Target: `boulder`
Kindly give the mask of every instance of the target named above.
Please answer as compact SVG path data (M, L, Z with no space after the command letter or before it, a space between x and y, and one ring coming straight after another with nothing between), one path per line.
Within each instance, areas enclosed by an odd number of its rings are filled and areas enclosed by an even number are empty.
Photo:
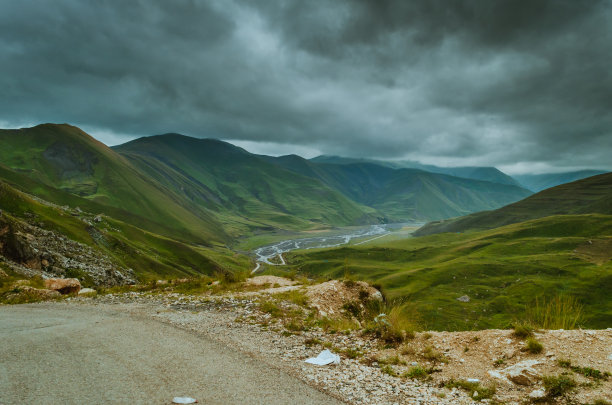
M468 302L470 301L470 297L466 295L464 295L456 299L459 301L462 302Z
M536 360L525 360L523 361L499 371L492 370L488 372L493 377L511 382L515 384L527 386L531 385L540 378L540 374L532 367L542 362Z
M89 288L82 288L78 293L78 295L93 295L97 294L97 291L95 289Z
M45 280L45 287L51 290L55 290L62 294L78 293L81 289L81 285L78 279L73 278L65 279L54 278L50 278Z

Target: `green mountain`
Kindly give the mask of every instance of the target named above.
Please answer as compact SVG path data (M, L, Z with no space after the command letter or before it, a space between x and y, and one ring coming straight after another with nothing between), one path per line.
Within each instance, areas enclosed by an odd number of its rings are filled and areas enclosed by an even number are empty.
M420 236L446 232L462 232L469 230L489 229L509 224L555 215L589 214L594 213L612 215L612 173L607 173L560 185L540 192L525 199L493 211L476 213L465 217L429 223L415 232L415 236Z
M347 163L321 163L321 159L307 160L295 155L277 157L264 157L268 161L305 176L317 179L342 193L349 198L360 203L374 208L385 215L388 221L397 222L446 218L462 215L477 211L496 208L530 195L529 191L516 186L468 179L423 171L415 169L394 168L369 162Z
M507 175L495 167L441 167L433 165L427 165L411 161L385 161L366 159L347 158L343 157L322 155L311 159L312 162L321 163L346 164L365 163L371 163L396 169L401 168L406 168L417 169L429 172L476 180L487 181L502 184L523 187L515 179Z
M411 314L419 314L423 327L438 330L468 330L488 328L507 328L514 321L527 319L536 299L549 300L560 295L574 297L583 305L585 317L579 326L590 328L608 328L612 321L612 302L609 295L612 288L612 215L586 214L554 216L518 223L490 230L460 234L449 233L385 242L385 237L364 245L319 250L297 251L284 254L290 269L314 277L346 278L365 280L380 285L388 298L404 300L411 309ZM469 296L469 302L461 302L456 299L465 295Z
M595 170L584 170L580 171L560 173L555 173L532 175L515 175L514 177L521 185L530 190L536 192L559 185L572 182L574 181L593 176L606 173L605 171Z
M0 160L2 177L18 188L59 204L68 204L80 201L90 209L111 215L146 230L204 244L227 241L228 237L221 225L207 211L149 178L122 156L79 129L69 125L43 124L36 127L12 130L0 130Z
M198 206L202 206L215 213L215 217L234 237L254 229L270 230L274 228L300 230L331 226L375 223L381 220L373 209L353 202L337 191L310 177L300 175L267 162L263 159L231 144L217 140L193 138L176 134L168 134L138 139L113 148L117 152L140 171L174 193Z

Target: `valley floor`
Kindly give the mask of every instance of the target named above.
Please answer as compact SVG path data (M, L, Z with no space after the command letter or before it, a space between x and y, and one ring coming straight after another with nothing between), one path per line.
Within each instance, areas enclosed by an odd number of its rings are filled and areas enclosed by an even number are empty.
M283 403L332 403L334 398L348 403L371 404L470 404L475 394L448 383L477 378L482 387L496 385L497 391L491 400L512 404L523 404L532 392L541 389L541 383L526 372L529 382L524 386L490 374L527 362L537 375L571 374L580 387L569 396L557 399L557 403L591 404L598 400L612 401L612 379L594 380L560 367L557 362L563 358L575 366L606 371L612 370L612 330L543 331L535 335L545 348L541 354L529 354L521 350L523 341L513 336L511 330L489 330L469 332L422 332L399 347L386 346L357 332L329 334L317 328L290 333L282 321L261 310L263 291L206 296L190 296L173 293L154 293L134 292L104 295L93 298L72 298L61 303L44 303L0 308L0 334L4 343L0 357L5 374L0 374L0 392L14 400L41 399L48 386L31 377L30 373L45 374L49 384L55 381L51 370L57 369L58 375L89 376L76 387L52 387L58 398L70 399L80 395L113 395L107 389L114 383L137 404L143 398L169 398L170 394L195 396L205 403L246 403L250 400ZM304 363L305 359L316 355L325 348L338 352L342 358L339 365L319 367ZM416 365L436 370L427 380L400 377ZM124 346L115 346L117 330L122 329L123 336L132 342ZM121 379L125 369L138 376L139 381ZM49 333L57 334L53 339L35 344L36 338ZM114 366L118 374L110 373L108 382L99 372L108 372ZM78 325L75 333L67 330L67 324ZM133 391L127 390L130 381L135 384ZM225 384L224 378L237 383ZM271 384L268 377L280 382Z

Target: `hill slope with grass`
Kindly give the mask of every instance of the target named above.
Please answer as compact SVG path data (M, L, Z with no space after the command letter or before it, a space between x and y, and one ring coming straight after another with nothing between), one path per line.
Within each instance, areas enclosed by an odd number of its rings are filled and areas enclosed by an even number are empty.
M351 201L339 192L310 177L300 175L267 162L259 157L226 142L210 139L199 139L176 134L167 134L138 139L113 148L141 171L182 197L197 205L205 207L216 214L216 218L235 234L254 228L268 229L273 228L299 230L330 226L364 224L380 222L375 210Z
M85 286L122 284L132 277L142 283L160 278L173 278L246 271L252 266L250 259L221 246L211 248L185 243L143 230L112 217L52 204L19 191L0 180L0 206L2 210L0 217L0 268L11 274L20 269L27 274L39 273L54 276L78 278ZM67 253L66 246L75 247L75 251ZM101 267L107 268L106 274L99 273ZM125 277L114 275L116 271L124 273Z
M125 158L79 129L70 125L44 124L36 127L12 130L0 130L0 161L2 177L19 189L59 204L79 201L105 212L104 207L108 207L110 214L122 211L121 219L145 229L204 244L228 240L222 227L210 213L143 174Z
M590 214L588 213L612 214L612 173L606 173L551 188L538 193L525 199L493 211L482 212L459 218L429 223L417 231L414 235L419 236L445 232L464 232L468 230L489 229L505 225L553 215Z
M524 187L532 191L537 192L559 185L590 177L597 175L606 173L605 171L597 170L584 170L572 172L540 174L534 175L529 174L523 175L515 175L514 178Z
M447 218L499 207L530 195L529 191L516 186L462 178L415 169L393 168L369 162L353 163L320 163L321 159L312 162L295 155L277 157L265 157L268 161L305 176L312 177L341 192L353 200L376 209L387 217L389 222L417 221Z
M443 234L384 243L379 241L366 245L314 251L296 251L284 255L292 270L315 277L350 278L363 280L380 285L388 298L404 300L409 307L419 314L424 327L440 330L462 330L506 327L515 320L525 319L538 297L542 303L560 295L576 298L583 306L584 317L580 323L583 327L604 328L612 326L612 303L608 297L612 287L612 215L589 214L582 215L553 216L501 227L496 229L465 234ZM463 296L470 297L467 303L457 299Z

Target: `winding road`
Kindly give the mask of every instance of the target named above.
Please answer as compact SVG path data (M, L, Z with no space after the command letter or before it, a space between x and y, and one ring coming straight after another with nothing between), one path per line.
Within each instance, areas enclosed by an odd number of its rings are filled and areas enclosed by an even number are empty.
M205 404L334 404L339 402L285 373L200 335L149 319L90 305L46 303L0 307L0 404L170 404L174 396L190 396Z

